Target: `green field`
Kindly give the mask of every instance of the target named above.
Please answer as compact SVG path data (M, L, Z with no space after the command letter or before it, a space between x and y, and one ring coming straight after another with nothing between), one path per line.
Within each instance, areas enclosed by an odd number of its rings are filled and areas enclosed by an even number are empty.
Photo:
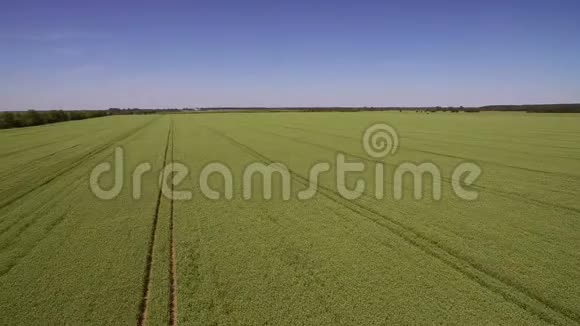
M88 324L115 325L297 324L461 324L537 324L580 325L580 114L360 112L354 113L289 113L221 113L118 116L0 131L0 325ZM367 156L360 143L364 128L380 121L395 127L401 140L397 153L385 158L385 197L376 200L370 186L360 198L348 201L338 194L334 169L320 177L320 191L311 200L297 200L295 193L306 188L310 167L317 162L334 162L338 151L350 160L367 163L366 172L348 175L349 188L361 177L374 187L373 167L377 160ZM118 145L125 150L125 171L132 171L139 163L150 162L152 171L144 175L141 199L132 198L132 174L124 173L125 185L119 196L111 200L98 199L89 188L89 174L100 162L111 162ZM393 200L391 168L402 162L428 162L436 164L443 174L442 199L412 199L412 188L406 189L404 200ZM242 198L242 172L252 162L284 162L292 175L292 200L284 200L276 187L271 200L257 198L263 189L254 186L252 201ZM208 200L200 191L198 177L203 167L210 162L223 162L233 172L233 199ZM452 194L449 177L453 169L464 160L477 163L484 172L470 189L479 191L478 200L464 201ZM172 160L188 166L191 174L174 189L193 191L192 200L171 200L160 194L159 170ZM226 187L216 174L209 181L216 190ZM103 187L114 180L108 173L101 180Z

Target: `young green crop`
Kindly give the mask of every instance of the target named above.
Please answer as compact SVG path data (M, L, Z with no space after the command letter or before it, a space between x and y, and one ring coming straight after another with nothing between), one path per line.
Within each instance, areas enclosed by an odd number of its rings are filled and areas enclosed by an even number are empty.
M580 254L580 207L579 196L580 115L566 114L481 113L471 114L395 112L305 113L250 113L119 116L28 128L0 131L0 324L172 324L434 324L580 324ZM400 138L399 151L384 158L386 177L402 162L433 162L443 173L442 200L414 200L406 188L403 201L393 199L393 178L384 178L385 197L377 200L373 194L375 158L369 157L361 145L361 137L366 127L381 121L395 128ZM363 196L355 200L344 200L336 189L336 170L320 175L320 189L311 200L298 200L293 194L307 187L308 170L317 162L334 162L337 152L368 166L365 172L350 175L346 181L350 188L360 177L370 184ZM242 199L243 168L253 162L283 162L291 170L293 195L289 201L282 200L279 179L274 179L274 197L270 200L261 199L261 186L253 187L253 200ZM90 171L100 162L111 161L116 146L125 148L125 187L114 200L98 200L88 186ZM233 174L233 199L209 200L200 190L199 173L211 161L226 164ZM171 200L159 195L159 169L172 160L188 166L189 176L174 188L193 192L191 201ZM452 194L449 175L460 162L477 162L483 172L473 187L480 193L476 201L465 201ZM153 169L144 175L141 199L132 198L132 170L142 162L149 162ZM223 180L213 175L208 182L214 189L224 190ZM111 174L103 174L103 186L113 183Z

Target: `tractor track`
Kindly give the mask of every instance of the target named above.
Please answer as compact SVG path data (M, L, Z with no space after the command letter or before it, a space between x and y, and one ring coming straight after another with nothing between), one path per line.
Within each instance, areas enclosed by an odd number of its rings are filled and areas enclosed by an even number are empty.
M115 144L124 141L155 122L158 119L153 119L140 126L136 127L104 144L88 152L76 159L69 165L63 168L55 174L31 187L23 192L7 200L0 204L0 210L1 210L49 184L55 180L87 162L92 158L108 149Z
M354 201L346 201L332 189L319 185L322 195L340 205L386 229L406 242L443 263L488 290L502 297L508 302L512 303L540 319L551 324L566 325L571 323L580 324L580 314L566 307L561 306L542 297L531 290L463 255L456 250L447 247L418 230L361 203ZM221 136L247 153L258 159L267 163L273 163L274 161L261 153L218 130L210 127L206 127L217 135ZM310 184L309 180L300 174L288 168L294 180L306 187Z
M151 230L149 239L148 248L146 259L144 278L142 288L143 286L142 299L139 308L139 315L137 323L138 326L145 325L147 318L147 311L148 307L151 278L153 263L153 252L155 241L157 234L157 228L162 196L162 189L160 185L157 197ZM162 167L162 169L166 166L170 140L172 135L172 125L170 125L168 129ZM166 181L161 180L162 183Z
M516 192L498 189L480 185L471 185L471 187L489 192L499 197L520 200L544 207L554 208L567 211L574 213L580 213L580 209L564 205L557 204L539 199L526 197ZM254 129L259 132L272 135L279 137L288 139L298 143L300 143L336 152L341 150L333 147L291 136L279 134L274 132L268 131L261 129ZM380 163L387 166L396 167L394 164L378 160L344 151L344 153L368 162ZM451 184L451 179L441 175L441 179L448 184ZM438 153L418 150L415 151L428 153L436 155L443 155ZM293 129L304 130L316 133L316 132L310 130L298 128L290 128ZM338 135L333 135L336 137L341 137L353 140L352 138ZM454 158L466 160L466 158L457 157ZM549 172L544 172L545 173L551 173ZM322 134L326 133L318 133Z
M451 154L425 150L407 146L405 148L408 150L434 155L451 158L481 162L498 166L503 167L519 170L550 175L555 175L566 178L571 178L580 179L580 177L577 175L567 173L548 171L511 165L494 161L489 160L475 159L454 155ZM350 136L340 135L330 132L326 132L314 130L308 128L282 125L277 125L283 128L292 130L305 131L310 133L334 137L360 142L360 138L355 138Z
M169 240L170 248L169 255L170 259L169 268L169 284L170 293L169 302L169 311L170 315L169 324L173 326L177 324L177 276L176 255L174 223L174 201L172 196L170 200L169 232ZM171 148L171 162L174 162L175 142L173 122L172 121ZM171 191L173 196L174 188L174 182L171 182Z

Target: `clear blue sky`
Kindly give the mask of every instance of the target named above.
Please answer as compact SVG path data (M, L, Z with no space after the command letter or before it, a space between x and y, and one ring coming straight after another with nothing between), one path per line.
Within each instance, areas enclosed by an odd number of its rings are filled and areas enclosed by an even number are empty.
M23 109L137 107L254 106L384 106L465 105L580 102L580 1L521 1L499 0L475 1L320 1L307 0L279 1L134 1L19 1L3 1L0 7L0 110Z

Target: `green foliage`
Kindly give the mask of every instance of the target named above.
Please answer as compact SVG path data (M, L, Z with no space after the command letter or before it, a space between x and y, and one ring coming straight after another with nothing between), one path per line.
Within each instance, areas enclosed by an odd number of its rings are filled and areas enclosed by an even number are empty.
M107 115L107 111L67 111L59 110L43 111L30 110L23 112L0 112L0 129L36 126L40 125L73 120L80 120L90 118L105 116Z
M0 112L0 129L11 128L16 127L20 127L22 122L16 118L15 114L11 112Z
M23 117L24 125L29 126L33 126L40 125L45 123L45 118L46 114L42 114L42 115L38 112L34 110L29 110L23 114Z

